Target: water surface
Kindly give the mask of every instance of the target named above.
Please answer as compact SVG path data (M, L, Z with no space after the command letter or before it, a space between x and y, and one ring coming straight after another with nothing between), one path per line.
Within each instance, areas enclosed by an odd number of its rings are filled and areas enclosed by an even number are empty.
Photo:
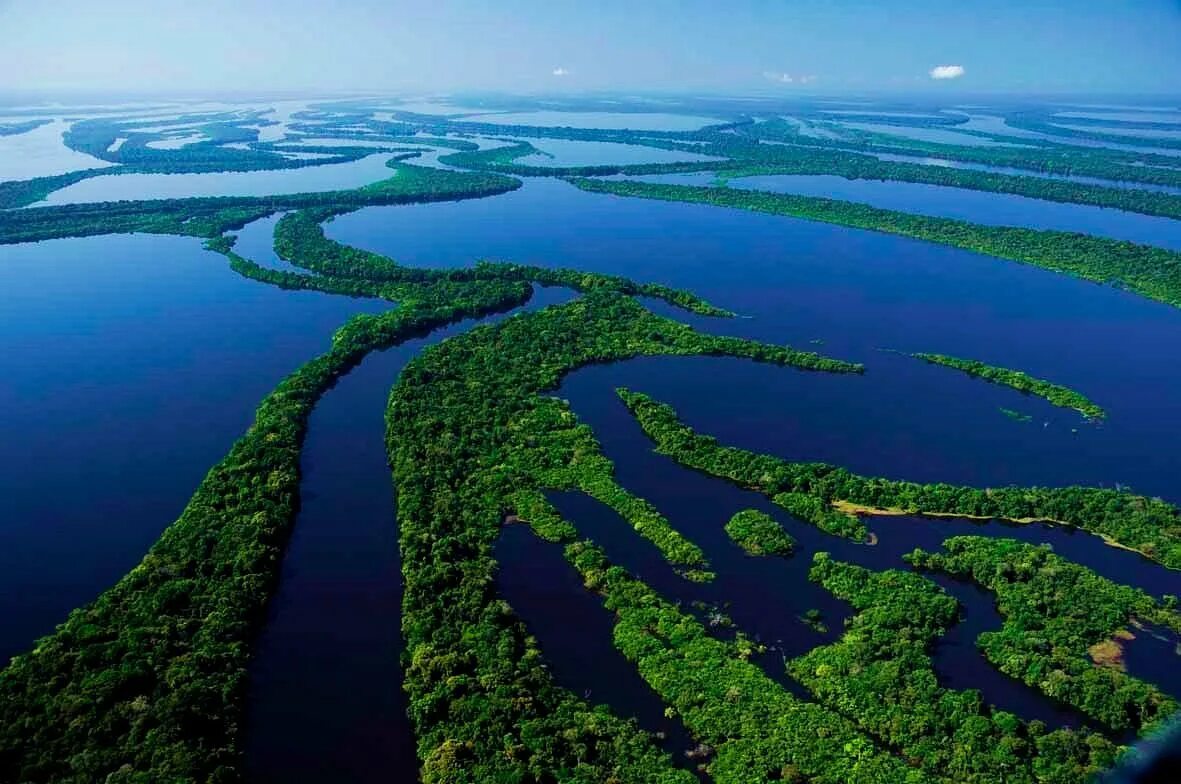
M351 162L289 169L248 172L177 174L127 174L93 177L53 192L39 205L51 205L128 200L141 200L212 196L263 196L320 191L351 189L394 176L394 172L384 164L391 155L379 154Z
M287 292L247 280L229 270L224 257L201 249L199 240L163 236L117 235L0 247L0 328L6 348L0 359L0 493L5 499L0 528L8 546L0 550L0 660L29 648L36 637L51 632L70 610L91 600L136 565L165 527L176 519L203 476L250 424L257 404L286 374L329 347L332 332L355 312L380 310L388 305L308 292Z
M810 348L870 365L865 377L762 375L761 365L715 373L669 371L668 386L686 406L719 405L702 419L730 434L750 419L752 402L736 392L771 383L765 402L782 416L775 428L763 428L796 458L829 460L867 473L928 481L951 481L983 486L1014 483L1112 485L1117 482L1176 500L1177 451L1164 445L1181 442L1181 414L1171 402L1181 379L1181 312L1165 305L1066 276L939 245L889 235L736 210L589 194L558 181L533 179L517 191L489 199L436 205L369 208L340 217L326 226L330 237L420 266L467 266L482 258L593 270L689 288L745 318L705 321L708 329ZM956 372L876 350L882 348L946 353L1019 369L1078 390L1109 410L1109 419L1100 426L1084 423L1078 414ZM1001 406L1029 413L1035 422L1013 422L998 411Z
M606 142L551 139L528 140L541 152L516 159L518 163L536 166L566 166L613 165L719 160L719 158L695 153L629 144Z
M661 130L668 131L692 131L708 125L724 122L720 119L693 115L652 112L619 112L541 111L486 114L464 117L465 121L510 125L526 125L542 127L570 127L594 129L623 129L647 131Z
M67 173L72 171L107 167L113 164L66 147L62 140L62 135L71 125L58 119L26 133L0 137L0 181L21 180Z

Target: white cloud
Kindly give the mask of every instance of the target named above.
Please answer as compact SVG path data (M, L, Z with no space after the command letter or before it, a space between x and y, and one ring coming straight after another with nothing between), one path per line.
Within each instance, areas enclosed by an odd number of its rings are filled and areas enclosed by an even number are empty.
M941 65L932 68L929 74L932 79L939 80L945 80L956 79L965 75L965 68L960 65Z
M768 71L764 71L763 75L767 80L784 84L809 84L817 80L817 76L813 75L800 75L794 76L784 72Z
M560 66L552 70L552 75L556 77L563 77L569 75L570 71L565 68Z

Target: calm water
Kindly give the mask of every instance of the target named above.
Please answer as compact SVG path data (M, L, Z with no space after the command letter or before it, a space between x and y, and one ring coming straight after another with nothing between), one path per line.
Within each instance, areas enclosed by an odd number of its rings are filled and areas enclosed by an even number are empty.
M689 422L731 443L790 458L832 460L868 474L985 486L1014 483L1111 485L1119 482L1176 500L1176 453L1158 446L1181 432L1170 389L1177 381L1181 316L1171 308L1048 272L924 243L735 211L587 195L559 183L530 180L522 190L488 201L440 205L434 213L414 207L376 208L341 217L328 227L333 238L393 255L406 263L459 266L481 256L591 268L693 287L748 317L736 320L691 319L705 328L810 347L868 363L864 378L806 374L733 360L656 358L580 370L559 391L595 429L626 486L651 500L705 549L720 574L713 599L731 599L734 621L775 645L778 655L797 655L823 640L796 620L805 609L821 608L834 635L847 608L821 592L801 588L809 551L827 549L868 566L904 566L899 556L918 544L936 550L945 537L966 532L1052 542L1058 551L1115 579L1159 593L1181 589L1179 576L1082 535L1058 529L896 519L873 522L882 544L860 549L796 524L791 530L806 546L791 562L765 560L721 570L736 555L720 526L736 510L766 501L671 465L658 468L647 453L650 447L610 392L618 384L631 385L673 403ZM937 647L935 667L949 687L980 687L994 704L1056 724L1080 724L1079 716L999 673L975 653L975 636L1001 624L988 595L943 579L964 607L964 618ZM942 351L1021 368L1079 388L1110 409L1110 420L1098 426L1038 399L875 348ZM701 589L683 582L612 513L584 497L556 497L559 507L621 563L676 599L702 598ZM588 670L578 652L600 644L576 632L553 654L555 676L575 690L588 690L655 730L662 726L633 681ZM558 602L528 596L553 580L551 563L529 577L500 578L531 629L547 630L569 621ZM536 547L516 534L500 551L506 565L532 572ZM1168 660L1132 664L1132 671L1177 691ZM1012 422L999 412L1001 405L1030 413L1033 423ZM567 220L539 227L542 210L560 210ZM774 654L763 664L777 675Z
M176 198L196 196L261 196L354 188L393 176L393 171L384 164L392 156L381 154L346 163L290 169L249 172L185 174L127 174L95 177L53 192L40 205Z
M1144 215L1108 208L1048 201L1025 197L930 184L846 178L833 175L764 175L732 179L727 184L734 188L821 197L864 203L875 207L926 215L972 221L983 224L1078 232L1181 250L1181 220Z
M250 424L258 402L287 374L329 346L330 334L354 312L382 310L381 304L304 292L286 292L237 277L219 255L202 250L197 239L122 235L0 247L0 328L6 348L0 358L0 493L5 499L0 528L8 545L0 550L0 660L23 651L79 605L88 602L137 563L162 530L177 517L200 480Z
M706 322L712 330L804 346L823 339L822 352L870 363L865 378L810 377L806 387L789 375L759 377L774 390L750 400L734 392L753 388L726 383L730 376L685 373L676 378L686 407L716 397L725 408L719 436L735 436L760 400L782 412L782 430L771 431L794 456L842 463L864 472L916 479L971 483L1128 484L1139 491L1179 499L1175 481L1181 414L1173 400L1181 375L1181 311L1108 288L972 253L886 235L732 210L586 194L560 182L529 180L521 190L492 199L421 207L372 208L343 216L327 226L330 237L418 265L461 266L481 257L598 270L690 288L750 318ZM1109 420L1100 426L1086 424L1073 412L950 371L875 350L882 347L953 354L1020 369L1078 389L1109 410ZM1031 413L1034 423L1011 422L997 410L1001 405ZM546 214L562 214L562 221L544 220Z
M1004 123L1003 118L992 116L974 116L963 128L1011 136L1013 141L998 141L936 128L911 127L850 123L844 123L850 128L894 135L915 140L943 144L974 146L1021 146L1023 139L1035 139L1073 146L1103 148L1148 154L1181 155L1181 149L1149 147L1134 144L1134 139L1130 139L1130 143L1119 143L1087 139L1015 128Z
M649 546L607 510L579 495L555 495L558 506L617 560L674 597L733 600L732 618L776 647L759 662L788 689L781 661L836 637L848 607L803 580L811 553L821 550L870 566L903 566L898 556L917 544L930 549L955 532L1049 538L1057 550L1121 581L1181 594L1178 576L1082 535L1051 529L892 519L872 522L882 542L873 549L830 538L775 511L802 544L794 559L747 559L720 527L740 507L767 508L766 500L658 458L610 390L624 383L672 403L689 423L732 444L797 459L828 460L867 474L978 484L1122 484L1179 502L1176 480L1181 429L1181 312L1119 291L976 254L891 236L740 211L587 194L559 181L530 179L516 192L478 201L363 209L327 224L328 236L415 265L456 267L488 258L588 269L689 288L742 315L737 320L688 319L710 330L807 347L867 364L863 378L810 374L733 360L656 358L585 369L569 377L559 392L596 430L624 485L648 498L705 550L720 574L715 586L694 587L673 575ZM380 303L281 291L238 278L193 239L118 236L0 248L0 311L10 350L0 358L4 514L0 521L11 545L0 558L5 623L0 656L14 654L132 567L181 508L205 472L247 426L258 400L285 374L326 347L331 331L353 313L386 307ZM303 506L261 651L251 704L251 765L262 780L318 780L341 769L359 781L394 768L412 776L397 681L397 562L393 500L380 439L385 396L409 349L377 354L333 390L313 416L304 465ZM602 636L611 620L558 559L536 555L529 537L512 530L497 549L505 565L498 583L546 649L558 681L668 734L668 748L684 748L684 731L669 722ZM965 618L936 649L936 668L948 685L981 687L990 701L1058 724L1078 718L983 664L971 643L978 631L1000 624L987 596L947 583L965 607ZM1109 410L1108 422L1090 425L1071 411L877 348L950 353L1016 368L1077 388ZM261 263L273 264L272 218L242 230L237 250ZM1148 674L1161 657L1132 645L1127 658L1132 672ZM812 606L822 610L831 632L818 636L796 618ZM998 220L1012 196L978 205L972 220ZM574 607L588 619L566 639L553 632ZM1001 405L1029 413L1034 422L1013 422L998 412Z
M466 121L508 125L526 125L542 127L574 127L578 128L682 131L696 130L707 125L723 122L721 118L652 112L618 113L606 112L552 111L530 111L487 114L464 117Z
M62 135L71 124L58 120L23 134L0 137L0 181L31 179L35 177L56 175L84 169L104 168L113 165L98 158L72 150L63 144Z

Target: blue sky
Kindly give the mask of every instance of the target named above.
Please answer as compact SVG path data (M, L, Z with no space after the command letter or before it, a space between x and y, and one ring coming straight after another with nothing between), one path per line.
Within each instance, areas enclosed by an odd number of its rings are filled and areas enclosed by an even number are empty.
M620 90L838 93L904 89L910 91L1181 93L1181 0L1099 2L1046 0L825 2L818 0L649 0L570 2L563 0L412 0L281 0L0 0L0 89L261 90L276 89L430 91L465 90L546 91ZM958 78L933 79L930 72L941 65L963 68Z

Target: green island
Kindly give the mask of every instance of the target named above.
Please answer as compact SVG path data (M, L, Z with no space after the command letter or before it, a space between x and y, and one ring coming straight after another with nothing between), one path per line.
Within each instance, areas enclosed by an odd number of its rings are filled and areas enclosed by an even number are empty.
M1010 540L963 536L944 541L945 553L930 553L915 549L907 558L916 567L972 580L997 595L997 607L1005 622L1002 630L982 633L977 642L985 657L1003 672L1036 687L1052 697L1075 706L1113 729L1141 728L1161 721L1178 710L1178 702L1154 687L1112 667L1096 667L1092 648L1116 637L1128 625L1141 621L1181 630L1181 614L1167 604L1136 589L1106 580L1088 569L1054 554L1050 548Z
M1106 411L1081 394L1066 387L1032 377L1023 372L986 364L982 362L933 353L915 353L910 356L932 364L953 368L973 377L980 378L996 384L1007 386L1022 392L1044 398L1055 406L1076 410L1089 419L1100 420L1106 417Z
M838 642L817 648L787 663L788 672L823 704L849 717L868 735L896 750L934 778L955 781L1009 781L1080 780L1111 764L1116 748L1098 733L1085 731L1048 731L1041 722L1028 722L982 702L979 692L948 689L940 685L930 655L935 642L959 617L958 601L934 583L912 572L893 570L878 572L834 560L828 553L816 553L809 577L834 595L850 603L856 611Z
M796 545L794 538L784 530L780 524L767 514L757 510L742 510L734 515L725 526L726 533L749 554L757 556L768 555L790 556Z

